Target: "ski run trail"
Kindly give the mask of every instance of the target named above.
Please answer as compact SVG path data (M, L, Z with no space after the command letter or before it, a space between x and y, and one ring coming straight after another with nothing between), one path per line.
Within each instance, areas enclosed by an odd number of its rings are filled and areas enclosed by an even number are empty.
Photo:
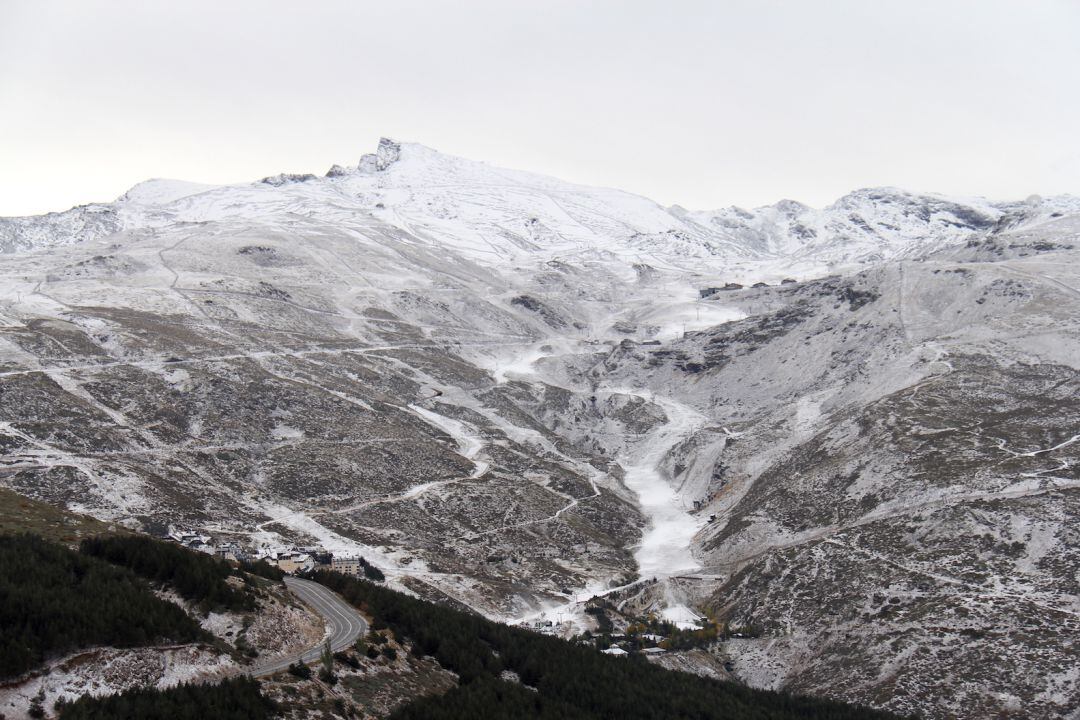
M623 394L635 396L659 405L668 417L667 422L647 435L642 442L620 454L618 459L625 472L623 483L637 495L640 508L648 523L634 554L638 567L638 580L612 588L608 582L598 579L591 583L571 601L551 606L512 621L525 623L546 618L568 623L578 629L587 628L583 604L593 597L611 594L656 580L663 586L664 594L661 617L681 627L695 627L700 616L681 601L669 580L674 576L691 573L702 568L692 553L692 540L703 524L703 520L695 517L686 508L684 500L662 471L662 464L671 450L709 423L707 418L691 408L666 397L643 393L631 388L604 387L597 394Z

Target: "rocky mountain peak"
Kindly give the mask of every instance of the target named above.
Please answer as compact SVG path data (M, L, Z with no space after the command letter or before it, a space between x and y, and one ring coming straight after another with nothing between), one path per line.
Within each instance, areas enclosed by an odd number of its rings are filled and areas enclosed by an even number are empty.
M384 137L380 139L376 153L376 169L379 171L384 171L401 158L401 144L389 138Z

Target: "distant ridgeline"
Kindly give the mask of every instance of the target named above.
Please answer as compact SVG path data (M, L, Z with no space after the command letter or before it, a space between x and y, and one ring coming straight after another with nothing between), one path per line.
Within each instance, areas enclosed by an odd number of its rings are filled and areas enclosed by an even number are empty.
M399 709L391 717L395 720L457 720L531 718L599 720L618 718L627 720L668 718L781 720L792 719L850 720L895 718L891 714L825 700L757 690L658 667L635 655L628 659L609 657L594 648L523 630L415 598L361 580L321 570L312 576L373 617L373 628L387 627L411 642L413 654L434 656L441 665L459 675L459 686L444 695L421 698ZM503 679L506 670L514 674L519 681Z

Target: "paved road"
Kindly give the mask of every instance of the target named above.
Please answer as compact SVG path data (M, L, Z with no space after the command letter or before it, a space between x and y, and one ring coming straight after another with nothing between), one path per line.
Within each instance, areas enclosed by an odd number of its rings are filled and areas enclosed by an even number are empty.
M324 618L329 630L332 650L337 651L352 645L356 639L368 631L367 623L357 610L343 600L340 596L318 583L293 577L287 575L285 582L289 590L298 598ZM321 639L319 643L302 652L278 657L261 663L251 668L249 674L255 677L267 676L285 669L298 660L305 663L313 662L319 659L325 642Z

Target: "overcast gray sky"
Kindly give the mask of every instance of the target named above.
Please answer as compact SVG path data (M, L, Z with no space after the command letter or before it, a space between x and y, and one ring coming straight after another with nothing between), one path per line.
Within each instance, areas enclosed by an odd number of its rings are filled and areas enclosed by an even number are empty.
M437 1L209 2L0 0L0 215L37 213L115 197L146 177L170 177L214 183L247 181L278 172L324 172L331 163L354 163L384 135L422 143L450 153L590 184L614 186L693 208L765 204L786 196L820 206L857 187L884 185L1002 199L1080 191L1080 0L867 0L595 2Z

